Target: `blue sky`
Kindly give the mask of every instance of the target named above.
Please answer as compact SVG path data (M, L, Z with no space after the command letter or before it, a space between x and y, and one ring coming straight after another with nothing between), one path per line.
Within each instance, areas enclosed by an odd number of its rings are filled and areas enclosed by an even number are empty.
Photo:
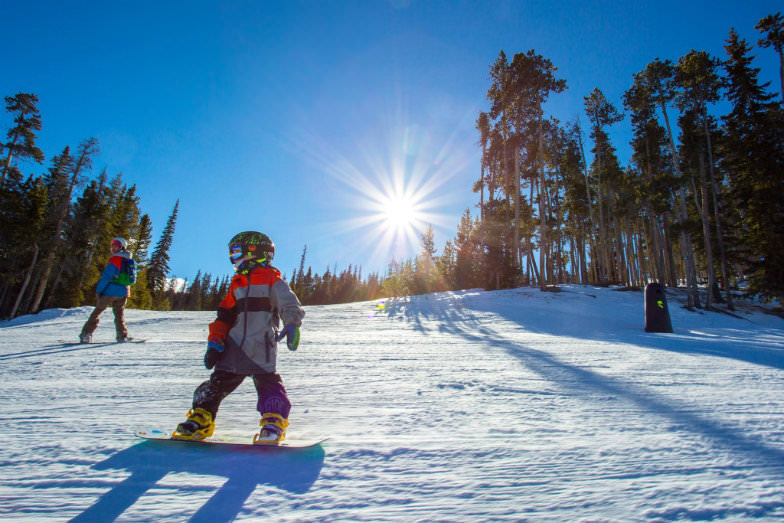
M95 158L93 172L122 173L126 184L136 184L143 211L152 217L156 242L177 198L181 203L171 257L172 275L190 279L200 270L219 276L232 273L225 244L235 232L253 229L267 233L277 245L275 265L288 275L298 266L303 247L308 246L307 264L320 274L328 267L363 266L364 272L383 271L390 259L414 256L419 247L411 241L428 222L433 224L438 249L455 234L460 215L479 201L470 188L479 175L480 150L474 124L479 111L487 110L488 69L501 49L510 57L533 48L554 63L569 89L550 98L548 113L565 121L583 117L583 98L598 86L618 109L634 74L656 57L675 61L693 48L724 58L723 45L732 26L752 44L760 37L754 27L761 17L782 10L780 2L758 0L697 2L480 1L462 2L404 0L370 1L121 2L33 1L4 4L0 46L0 95L31 92L39 96L43 125L37 141L48 157L44 165L21 164L24 173L44 171L53 156L91 136L100 140L101 154ZM771 49L758 49L755 65L778 93L778 58ZM616 125L613 136L622 162L628 162L629 118ZM414 209L413 222L398 223L387 215L390 202ZM11 118L0 114L0 131L6 132Z

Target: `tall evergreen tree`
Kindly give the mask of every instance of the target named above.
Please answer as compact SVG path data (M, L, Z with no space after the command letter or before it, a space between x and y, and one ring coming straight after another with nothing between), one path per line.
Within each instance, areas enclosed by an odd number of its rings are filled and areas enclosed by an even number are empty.
M755 28L766 36L758 41L758 45L764 48L773 47L779 56L780 91L780 96L784 104L784 17L779 11L775 14L769 15L760 20Z
M596 180L596 189L599 219L599 245L598 274L600 281L606 283L613 278L612 248L609 227L611 204L620 173L620 169L615 152L605 128L622 120L623 116L606 98L600 89L594 88L591 94L585 98L585 110L591 124L591 136L594 141L594 164L591 170Z
M692 159L696 158L696 165L691 169L698 173L695 195L695 203L702 227L703 242L708 280L708 288L713 290L715 282L715 271L713 255L710 208L713 207L720 255L720 264L728 302L732 308L731 296L727 282L727 269L717 192L719 187L715 179L713 136L716 132L714 119L709 115L708 107L719 100L721 83L718 74L719 62L706 53L693 51L680 58L675 71L675 81L679 89L677 104L683 114L680 120L684 138L684 146L691 144L684 152L692 154ZM706 308L711 309L712 293L708 292L706 298Z
M151 220L148 214L143 214L139 220L136 230L136 235L129 238L129 249L133 256L137 266L137 271L145 271L149 263L149 255L148 250L152 240L152 225Z
M480 134L480 139L479 141L482 148L482 155L480 169L479 192L480 190L480 202L479 206L480 212L480 221L483 219L485 186L486 186L485 177L487 150L488 144L490 137L490 120L489 115L485 112L481 112L476 123L476 127ZM476 192L476 186L473 191Z
M47 250L46 257L42 266L38 286L31 307L30 312L38 312L48 285L50 285L50 277L55 264L57 252L61 247L67 218L71 210L71 202L73 190L79 182L84 173L92 167L92 158L99 151L98 143L95 138L91 138L81 143L75 158L71 157L67 147L61 156L56 159L54 167L49 173L50 184L54 198L49 218L52 227L47 238Z
M4 228L1 235L1 251L3 284L0 288L0 315L14 317L19 313L28 290L33 282L34 270L41 254L41 244L37 241L45 227L47 193L45 185L40 177L30 177L9 191L11 198L6 199L9 205L3 208Z
M784 227L784 202L781 197L784 192L784 118L780 104L773 102L773 95L766 91L767 84L760 84L758 79L759 69L754 67L750 46L732 30L725 48L729 56L725 64L727 75L727 94L732 110L723 118L724 132L720 165L728 176L730 195L738 212L738 225L735 231L735 238L741 259L745 266L751 292L784 299Z
M169 262L170 258L169 253L173 240L178 212L179 202L179 198L176 202L172 212L168 219L160 238L153 251L147 271L147 284L156 300L156 306L165 306L162 300L166 286L166 282L170 271Z
M38 163L42 163L44 159L44 154L35 144L36 136L35 131L41 131L41 118L37 105L39 100L36 95L27 93L19 93L12 97L5 97L7 111L13 114L15 126L7 131L7 141L3 143L1 148L6 155L0 167L0 189L4 186L7 178L11 178L15 174L19 176L18 171L14 171L12 164L13 160L30 159Z
M139 220L136 230L136 234L129 239L129 249L136 263L136 270L137 274L136 281L132 289L127 307L141 309L151 309L153 306L152 296L151 292L148 288L147 272L149 263L149 254L148 250L152 240L152 226L150 218L148 214L143 214Z
M84 305L92 302L93 298L92 286L96 283L105 264L106 243L109 208L107 201L105 171L103 171L97 180L91 180L74 203L72 215L68 222L65 233L65 243L68 247L67 253L57 264L58 271L52 286L52 301L67 307Z
M673 286L678 285L671 241L670 242L674 188L676 184L666 138L666 131L659 123L656 117L656 103L643 74L639 74L634 77L634 84L624 95L624 104L629 108L634 138L631 143L633 151L632 159L641 176L639 181L641 205L647 220L645 244L650 262L650 276L659 283Z
M652 99L661 111L665 124L666 134L674 172L677 181L680 185L677 191L679 207L681 250L684 261L688 293L687 307L700 307L699 297L697 291L697 275L691 236L688 226L688 215L686 189L686 181L682 175L681 162L669 118L668 105L672 103L676 96L674 80L675 68L671 61L656 58L653 62L649 63L645 70L634 77L643 81Z

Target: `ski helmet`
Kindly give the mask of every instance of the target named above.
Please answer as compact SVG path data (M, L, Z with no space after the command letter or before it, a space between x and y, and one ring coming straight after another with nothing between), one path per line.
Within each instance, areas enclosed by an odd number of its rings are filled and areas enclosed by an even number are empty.
M270 262L274 257L275 248L274 244L267 235L256 231L247 231L236 234L228 243L230 259L233 265L246 260L255 260L259 262Z
M127 242L124 238L120 237L114 237L111 242L112 246L116 245L122 249L124 251L127 247Z

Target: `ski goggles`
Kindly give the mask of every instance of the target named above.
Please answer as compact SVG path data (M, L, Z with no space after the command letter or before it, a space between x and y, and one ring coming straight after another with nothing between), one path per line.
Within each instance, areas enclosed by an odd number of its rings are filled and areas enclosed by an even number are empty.
M229 248L230 255L230 259L232 263L236 263L239 259L243 257L243 250L242 246L238 245L234 245Z

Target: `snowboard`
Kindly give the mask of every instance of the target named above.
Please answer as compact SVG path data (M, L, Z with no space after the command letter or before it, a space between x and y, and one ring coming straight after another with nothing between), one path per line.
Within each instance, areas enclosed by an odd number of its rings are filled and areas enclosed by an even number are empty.
M301 449L314 447L324 442L327 438L315 440L285 440L276 445L274 444L254 443L250 437L248 440L234 437L212 437L196 441L192 440L174 439L170 431L165 431L154 429L148 430L136 431L135 435L143 439L195 445L227 446L251 448L278 449Z

